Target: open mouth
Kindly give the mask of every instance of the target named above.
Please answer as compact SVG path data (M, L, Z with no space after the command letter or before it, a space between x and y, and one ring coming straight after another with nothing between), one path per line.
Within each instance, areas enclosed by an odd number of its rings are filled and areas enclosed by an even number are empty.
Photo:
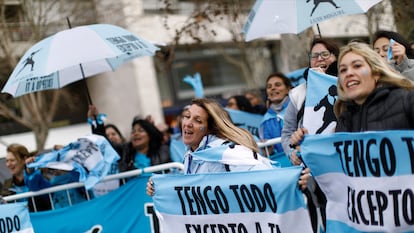
M346 83L346 87L348 87L348 88L359 84L359 82L357 81L351 81Z
M192 131L184 130L184 134L189 135L193 134L193 132Z
M272 92L271 94L270 92L270 97L276 97L281 93L279 92Z
M326 64L323 64L318 67L325 70L329 67L326 65Z

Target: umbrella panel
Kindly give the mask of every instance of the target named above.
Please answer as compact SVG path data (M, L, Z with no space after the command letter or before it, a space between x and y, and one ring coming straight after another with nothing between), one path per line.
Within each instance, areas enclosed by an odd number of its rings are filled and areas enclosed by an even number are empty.
M291 33L297 34L310 27L323 21L331 19L339 16L362 13L366 12L372 6L380 2L382 0L297 0L257 0L250 13L247 21L243 29L245 33L245 40L248 41L268 35L276 34Z
M18 63L2 91L9 93L16 97L27 93L51 89L56 89L81 79L101 73L114 70L123 64L131 60L141 56L153 56L158 48L145 40L122 28L114 25L104 24L98 24L94 25L82 26L62 31L37 43L29 49Z

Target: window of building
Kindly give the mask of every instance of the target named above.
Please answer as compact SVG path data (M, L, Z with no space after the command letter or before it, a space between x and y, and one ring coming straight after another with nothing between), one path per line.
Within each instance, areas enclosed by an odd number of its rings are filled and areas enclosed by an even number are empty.
M242 77L241 70L230 64L224 59L223 55L209 48L201 48L199 49L195 49L190 52L185 49L178 49L175 53L175 58L168 73L163 71L164 74L158 74L158 81L160 88L161 97L163 101L172 104L176 104L176 102L182 102L194 98L194 89L182 79L187 75L193 75L198 72L201 76L203 84L205 96L220 95L227 91L236 90L245 87L245 83ZM234 53L238 51L229 49L227 52ZM233 54L233 56L237 56L237 54Z

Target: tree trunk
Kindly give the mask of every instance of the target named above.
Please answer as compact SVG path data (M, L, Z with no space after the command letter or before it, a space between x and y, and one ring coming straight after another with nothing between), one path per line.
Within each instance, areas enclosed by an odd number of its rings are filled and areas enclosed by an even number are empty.
M310 28L305 31L297 35L291 34L281 34L281 49L280 54L282 62L282 67L281 72L287 73L295 70L301 68L309 66L309 60L307 55L310 51L309 50L309 46L314 37L314 31Z
M393 10L395 22L397 29L398 33L399 33L405 37L408 41L413 42L414 42L414 26L413 28L414 22L414 1L412 0L391 0L391 2Z

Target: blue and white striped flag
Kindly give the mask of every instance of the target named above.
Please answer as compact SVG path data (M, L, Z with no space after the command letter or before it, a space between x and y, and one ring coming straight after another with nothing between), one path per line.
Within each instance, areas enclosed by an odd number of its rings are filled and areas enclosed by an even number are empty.
M34 232L30 218L28 209L27 202L16 202L18 203L6 204L0 204L0 232L15 233L32 233Z
M414 131L395 131L366 132L360 133L338 133L322 135L307 135L301 145L301 152L304 163L310 168L313 175L327 198L326 216L327 220L326 232L343 232L352 233L375 232L390 232L403 233L414 232L414 136Z
M119 160L119 156L107 140L103 136L97 135L90 135L88 136L82 137L59 150L52 151L38 156L35 162L27 165L29 168L38 167L44 167L63 170L74 170L80 173L79 180L80 182L84 182L86 189L91 189L96 184L105 176L107 175L113 163Z
M165 233L188 232L268 232L312 232L310 220L303 196L297 185L298 179L301 172L301 167L290 167L285 168L255 171L199 174L187 175L154 175L153 179L155 191L153 198L155 208L160 221L161 232Z
M337 79L336 77L319 72L309 69L304 114L303 124L305 128L309 130L309 134L319 134L332 133L336 126L336 118L334 114L333 107L335 102L337 98L337 89L336 85Z

